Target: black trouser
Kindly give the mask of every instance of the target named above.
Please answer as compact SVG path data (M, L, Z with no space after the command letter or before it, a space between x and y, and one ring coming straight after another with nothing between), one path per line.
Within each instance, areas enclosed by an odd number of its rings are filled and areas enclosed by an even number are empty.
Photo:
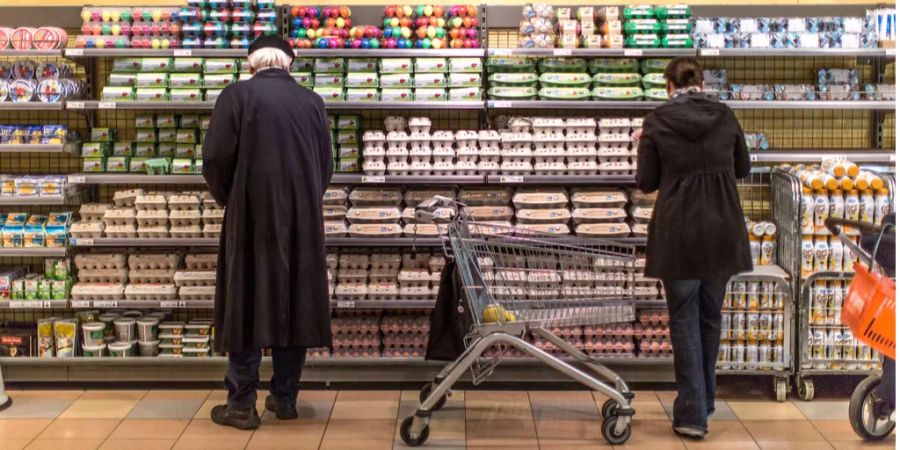
M259 370L262 354L261 349L251 349L229 354L229 364L225 379L225 385L228 391L227 405L229 409L240 410L247 410L255 408L259 383ZM299 383L306 356L306 347L274 347L272 351L274 373L271 380L269 390L280 407L288 407L296 405L299 389Z
M664 280L669 319L670 334L674 356L675 375L678 394L673 406L673 426L688 426L707 430L707 417L715 410L716 382L716 366L721 334L721 314L727 282L721 281L689 280Z

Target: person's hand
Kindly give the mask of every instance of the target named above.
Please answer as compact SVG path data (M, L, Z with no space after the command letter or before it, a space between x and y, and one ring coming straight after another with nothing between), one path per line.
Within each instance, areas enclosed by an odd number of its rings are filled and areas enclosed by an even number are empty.
M640 141L642 134L642 128L640 128L638 129L632 133L631 138L636 142Z

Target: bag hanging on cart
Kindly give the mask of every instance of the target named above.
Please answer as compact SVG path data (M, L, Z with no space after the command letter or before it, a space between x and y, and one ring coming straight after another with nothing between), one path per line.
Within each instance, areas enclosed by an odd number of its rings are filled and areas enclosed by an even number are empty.
M471 319L468 310L468 305L462 298L462 292L455 262L449 260L442 270L439 288L435 306L431 313L429 337L425 356L425 360L446 361L453 361L466 350L464 338L470 327Z

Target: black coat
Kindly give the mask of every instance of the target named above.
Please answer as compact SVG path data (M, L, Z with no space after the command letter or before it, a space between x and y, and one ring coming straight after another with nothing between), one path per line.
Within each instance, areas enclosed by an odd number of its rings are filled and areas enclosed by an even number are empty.
M677 97L654 110L645 119L638 152L637 185L644 193L659 191L649 228L646 276L670 280L687 279L722 280L753 268L747 231L736 180L748 176L751 167L743 131L733 112L724 104L700 94L690 94Z
M219 250L215 307L216 350L234 352L246 349L288 346L321 347L331 344L330 314L322 212L322 199L333 172L330 131L324 104L319 96L299 86L287 72L275 68L258 73L250 80L236 83L224 89L217 101L203 146L203 174L214 197L226 210Z

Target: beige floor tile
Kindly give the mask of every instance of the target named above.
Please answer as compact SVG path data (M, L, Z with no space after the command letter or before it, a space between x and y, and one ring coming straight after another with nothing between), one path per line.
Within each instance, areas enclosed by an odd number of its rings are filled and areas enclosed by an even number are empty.
M857 439L850 441L831 441L831 444L838 450L886 450L890 449L892 450L896 448L895 437L878 442L868 442Z
M702 441L691 441L685 440L684 443L688 450L759 450L759 446L754 441L744 442L713 442L704 440Z
M307 442L320 442L323 436L327 426L327 420L307 420L305 419L286 421L275 420L274 418L266 418L263 422L262 426L254 432L251 441L255 439L268 440L282 439L291 441L296 440Z
M708 434L704 440L707 442L754 442L753 438L746 429L741 422L735 421L718 421L714 422L709 422ZM689 441L685 439L685 444Z
M339 442L346 441L363 441L367 440L378 441L393 442L396 428L396 419L333 419L328 422L323 439L323 445L327 443L332 446Z
M535 443L534 444L530 443L515 441L501 441L496 442L476 445L469 443L466 448L468 450L498 450L500 449L509 450L513 449L518 450L536 450L540 449L539 445Z
M531 405L527 392L471 391L466 398L466 419L503 420L531 420L533 416Z
M466 428L467 445L472 446L496 446L500 445L515 446L526 446L537 445L538 441L533 419L498 419L494 420L472 419L467 417Z
M845 419L846 420L814 420L810 421L817 430L829 441L852 441L860 439L853 430L849 421Z
M53 421L49 419L6 419L0 421L0 440L30 440L34 438L38 435Z
M527 391L483 391L480 390L476 391L471 391L467 392L466 399L469 402L481 402L504 401L509 401L513 402L518 401L530 401L529 396Z
M244 449L249 441L250 436L249 434L243 437L229 438L182 438L177 441L173 448L177 450L219 450Z
M816 430L811 423L804 421L785 421L770 420L766 421L742 421L747 430L756 441L761 444L764 442L796 442L825 441L824 436Z
M189 420L138 419L124 419L110 435L108 439L115 440L155 440L166 439L177 440L181 435L189 423Z
M393 441L369 440L359 440L357 441L346 440L342 441L327 441L323 442L320 448L322 450L338 450L349 449L372 450L391 450L393 447Z
M108 439L101 445L100 450L168 450L172 448L176 441L175 439L161 440L157 439L151 440L128 440Z
M615 450L627 449L642 450L652 449L653 450L682 450L686 449L685 444L680 441L655 441L651 443L644 443L634 442L634 433L630 441L624 445L612 447Z
M631 436L629 444L634 445L638 444L652 446L656 449L657 444L672 443L678 444L682 446L677 448L683 448L681 440L673 431L671 422L660 420L633 420Z
M81 397L84 393L84 391L78 390L24 390L16 392L14 398L24 397L37 398L51 398L58 399L75 400Z
M49 425L37 436L36 440L101 439L106 439L113 431L120 421L113 419L58 419Z
M632 400L632 402L658 402L659 398L656 391L634 391L635 396ZM593 395L598 403L601 404L606 401L609 397L598 392L592 392Z
M661 420L668 421L670 420L662 404L658 401L634 401L630 404L635 411L634 420ZM598 403L598 407L602 407L603 403Z
M31 442L31 440L0 440L0 450L21 450L26 448Z
M318 449L320 444L318 440L313 441L297 438L299 439L289 438L291 439L279 438L262 438L255 435L251 438L246 448L252 450L311 450Z
M825 441L820 442L759 442L760 448L763 450L832 450L833 446L829 443Z
M58 450L62 449L69 450L96 450L102 445L103 441L102 439L68 439L64 440L34 440L25 448L29 450Z
M764 420L807 420L802 412L789 402L784 403L755 401L751 402L743 401L728 401L727 403L738 418L743 421Z
M138 401L142 399L147 395L148 391L140 390L89 390L84 392L82 396L78 399L93 400L131 400Z
M848 420L849 401L812 401L808 402L800 401L794 401L793 404L808 420Z
M221 426L214 423L209 419L193 419L186 427L179 440L184 439L200 439L204 438L215 439L232 439L239 440L244 439L244 441L248 440L253 431L245 430L239 430L231 427Z
M398 414L399 402L399 397L395 400L342 400L339 395L337 400L334 404L331 414L331 419L396 419Z
M537 436L540 441L562 441L569 440L582 442L589 441L596 443L600 443L603 439L599 420L540 420L535 422Z
M614 448L607 444L604 441L600 442L590 441L560 440L562 441L548 440L542 440L539 442L541 450L564 450L568 449L591 450L610 450Z
M147 393L143 398L149 400L168 400L172 399L177 400L189 400L200 399L204 400L208 398L210 394L211 390L154 390Z
M581 392L562 392L559 397L554 398L546 393L541 393L537 395L530 393L533 416L535 420L600 420L600 414L598 406L590 392L585 391Z
M124 419L129 413L137 404L140 399L89 399L82 397L75 401L60 415L60 419Z
M344 401L399 401L401 392L399 391L339 391L336 398L337 402Z

